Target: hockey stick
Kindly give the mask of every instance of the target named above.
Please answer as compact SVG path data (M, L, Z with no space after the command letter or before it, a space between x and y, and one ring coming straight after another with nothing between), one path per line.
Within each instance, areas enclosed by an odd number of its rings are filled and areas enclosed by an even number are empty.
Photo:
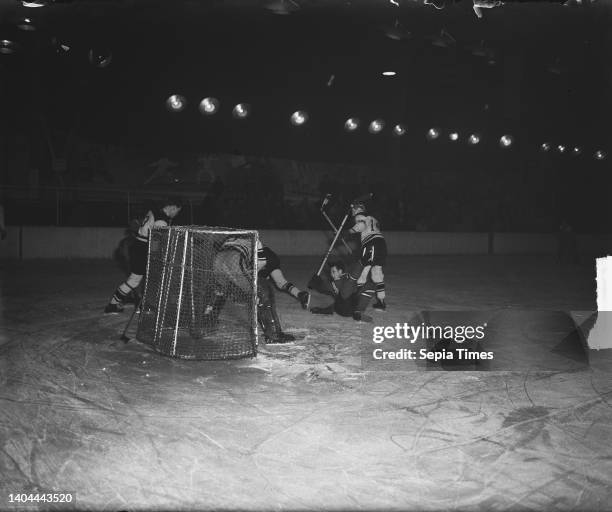
M332 252L337 241L340 236L345 224L349 217L349 213L346 213L335 235L325 256L324 257L322 262L315 276L320 276L321 273L326 264L328 259Z
M127 332L136 313L139 309L142 301L142 296L141 296L136 304L135 303L134 309L126 325L120 338L120 340L124 342L124 343L128 343L131 339L127 336Z
M335 235L338 231L338 230L333 222L329 217L325 209L326 206L329 202L332 196L333 195L328 193L325 197L320 208L321 213L328 223L332 229ZM349 252L350 255L354 252L341 235L340 238L341 241L345 247Z
M350 209L345 215L339 227L335 230L335 235L325 256L315 276L320 276L331 254L338 239L341 235L341 233L350 215ZM364 201L372 198L374 193L369 193L354 199L353 201ZM320 209L323 209L327 204L331 198L331 194L327 194Z

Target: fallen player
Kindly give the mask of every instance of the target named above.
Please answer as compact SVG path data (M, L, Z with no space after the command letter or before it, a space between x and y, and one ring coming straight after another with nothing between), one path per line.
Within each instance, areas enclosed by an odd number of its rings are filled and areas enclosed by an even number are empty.
M347 273L345 264L340 261L329 263L329 275L325 274L313 276L309 284L310 288L320 293L334 298L333 304L323 307L311 307L312 314L325 314L330 315L334 313L346 317L351 317L355 320L371 322L373 318L363 314L375 293L376 287L375 283L369 278L363 285L358 284L358 279L362 272L362 266L358 261L351 265L351 269Z

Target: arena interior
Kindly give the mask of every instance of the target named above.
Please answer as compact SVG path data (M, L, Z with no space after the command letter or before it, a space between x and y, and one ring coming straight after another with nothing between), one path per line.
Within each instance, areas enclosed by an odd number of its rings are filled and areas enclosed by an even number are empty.
M607 0L532 1L452 0L1 0L0 19L0 510L419 510L612 511L612 242L611 187L612 3Z

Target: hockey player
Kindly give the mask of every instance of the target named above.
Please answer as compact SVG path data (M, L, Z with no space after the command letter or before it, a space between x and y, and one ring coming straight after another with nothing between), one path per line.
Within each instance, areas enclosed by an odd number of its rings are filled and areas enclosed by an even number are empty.
M164 202L164 206L159 210L149 210L140 224L137 231L134 243L130 246L129 253L130 267L131 273L127 279L119 285L104 311L107 314L116 314L122 312L124 304L131 294L137 295L137 290L142 281L143 277L146 272L148 245L149 237L151 229L155 226L166 226L171 225L173 220L182 208L181 201L177 199L169 199Z
M229 237L222 245L215 258L214 265L214 274L216 282L214 297L205 310L205 315L210 315L211 322L216 322L228 296L234 295L239 301L250 287L250 275L253 271L251 261L251 250L247 240ZM266 343L286 343L296 339L290 334L283 332L276 308L273 280L266 277L270 275L267 268L268 260L263 255L269 255L271 251L263 251L264 247L258 242L258 257L257 262L258 276L257 299L257 315L258 321L263 331ZM280 271L277 265L271 265L276 270Z
M258 249L258 279L271 279L278 289L287 293L299 301L303 309L307 308L309 297L308 291L302 291L292 283L286 279L280 267L280 258L269 247L261 245Z
M352 316L355 321L371 321L371 317L363 314L375 292L375 286L369 279L364 286L358 286L357 279L361 274L362 267L357 261L352 267L350 272L346 272L346 267L342 261L330 263L330 275L314 276L308 286L322 294L333 296L334 303L326 307L314 307L310 309L313 314L325 314L332 315L335 311L338 315L347 317Z
M381 232L377 218L367 214L364 202L356 201L351 205L351 213L354 219L354 226L348 231L352 234L360 233L361 245L360 261L363 266L361 274L357 279L357 284L361 286L365 285L369 278L374 284L377 301L372 305L374 309L383 311L386 309L384 276L383 267L385 265L387 252L386 242Z

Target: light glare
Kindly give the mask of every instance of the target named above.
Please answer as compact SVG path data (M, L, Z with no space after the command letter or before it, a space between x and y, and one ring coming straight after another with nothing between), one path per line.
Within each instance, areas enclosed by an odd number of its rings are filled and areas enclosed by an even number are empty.
M212 115L216 113L219 109L220 105L220 101L216 98L212 97L206 97L200 102L199 107L200 112L205 115Z
M186 101L183 96L176 94L172 94L166 101L166 105L169 111L178 112L183 111L186 105Z
M350 118L346 121L344 126L346 131L352 132L358 129L360 125L360 120L357 118Z

